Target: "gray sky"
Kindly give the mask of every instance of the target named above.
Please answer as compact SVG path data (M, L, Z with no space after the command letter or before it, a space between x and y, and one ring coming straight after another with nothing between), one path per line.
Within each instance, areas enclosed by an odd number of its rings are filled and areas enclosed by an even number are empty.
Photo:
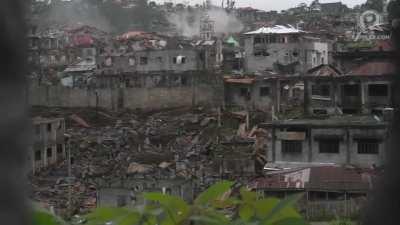
M295 6L303 2L304 2L308 4L313 1L311 0L236 0L238 8L239 7L245 7L250 6L254 8L257 8L262 9L267 11L272 10L278 10L287 9ZM155 0L158 2L165 2L184 3L188 3L192 4L201 3L204 1L202 0ZM342 0L343 3L348 5L349 7L366 2L366 0ZM217 5L221 5L222 0L212 0L213 4ZM326 2L336 2L341 0L321 0L319 1L323 3Z

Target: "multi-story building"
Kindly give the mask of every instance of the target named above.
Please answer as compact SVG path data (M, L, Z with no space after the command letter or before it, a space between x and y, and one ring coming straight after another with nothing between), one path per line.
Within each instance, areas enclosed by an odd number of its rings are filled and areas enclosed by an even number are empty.
M279 71L289 73L296 73L305 71L321 64L328 64L328 44L318 38L312 36L306 32L290 27L277 25L273 27L263 27L255 31L245 33L245 70L250 73L269 71Z
M30 168L33 174L47 167L55 164L59 161L64 159L66 155L65 148L64 134L65 132L65 123L63 118L49 119L39 117L33 119L34 131L34 135L33 146L30 147L29 154L28 158L31 163L32 168Z

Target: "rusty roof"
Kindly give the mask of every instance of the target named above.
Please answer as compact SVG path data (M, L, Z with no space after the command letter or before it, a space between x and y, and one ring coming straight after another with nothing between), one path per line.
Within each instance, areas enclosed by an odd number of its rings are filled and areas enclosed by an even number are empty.
M314 67L307 71L307 75L310 76L314 76L331 77L337 77L342 75L342 72L338 69L335 67L331 65L321 64L321 65Z
M254 78L245 77L241 78L234 78L227 76L228 77L224 77L224 79L225 83L242 84L252 84L254 83L256 79Z
M396 74L397 70L396 65L393 61L370 61L372 62L367 62L358 67L354 68L348 73L345 75L358 76L367 76L388 75L392 75Z
M319 167L313 167L294 169L286 171L285 170L277 172L255 180L249 184L249 187L253 189L271 189L275 190L296 189L322 190L327 191L358 191L365 192L372 188L372 178L378 174L366 169L350 168L335 166L321 166Z

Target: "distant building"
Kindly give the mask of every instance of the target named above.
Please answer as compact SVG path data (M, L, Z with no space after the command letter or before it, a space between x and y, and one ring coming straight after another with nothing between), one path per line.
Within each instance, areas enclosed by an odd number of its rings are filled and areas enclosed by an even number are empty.
M392 82L396 74L396 67L394 63L390 61L382 61L377 61L367 62L360 66L343 75L338 70L331 66L326 65L320 66L308 71L305 77L305 95L304 97L306 113L311 114L353 114L363 114L367 113L372 114L382 115L386 112L391 113L393 105L393 89Z
M310 37L306 32L293 28L295 27L279 26L275 26L273 27L264 27L252 32L245 33L245 67L246 71L252 73L257 72L261 73L269 70L273 70L286 73L293 73L291 74L302 72L319 65L328 63L328 43L322 41L318 38Z
M369 168L375 166L383 166L387 153L388 127L389 123L376 116L360 116L348 115L346 116L337 116L324 119L306 119L280 120L260 125L260 127L266 128L270 132L272 140L269 142L267 158L270 162L291 162L314 163L333 163L341 165L354 165L360 167Z
M31 163L30 172L35 173L64 159L66 155L65 148L64 136L65 130L65 124L64 119L60 118L54 119L47 119L38 117L33 119L34 131L34 144L30 147L29 154L28 158Z

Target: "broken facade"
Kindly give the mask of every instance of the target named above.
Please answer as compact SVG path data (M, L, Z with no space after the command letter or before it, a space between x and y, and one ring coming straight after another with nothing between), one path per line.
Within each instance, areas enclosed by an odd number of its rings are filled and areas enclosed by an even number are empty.
M244 46L246 54L245 61L245 68L248 73L253 73L257 72L261 73L267 71L278 71L293 74L305 71L321 64L328 64L328 43L324 42L317 38L312 37L305 32L294 28L295 27L277 26L271 27L264 27L252 32L245 33L245 46Z
M374 166L380 166L384 165L388 138L388 123L372 116L338 116L325 119L304 119L275 121L261 125L265 128L268 128L271 133L271 138L268 149L270 149L267 155L271 162L291 162L314 163L332 163L342 165L352 165L364 168L368 168Z
M31 166L29 170L33 173L39 172L41 170L57 163L65 159L66 155L65 148L65 143L64 139L65 127L64 119L55 119L33 118L34 132L34 145L30 148L28 157L31 164Z

